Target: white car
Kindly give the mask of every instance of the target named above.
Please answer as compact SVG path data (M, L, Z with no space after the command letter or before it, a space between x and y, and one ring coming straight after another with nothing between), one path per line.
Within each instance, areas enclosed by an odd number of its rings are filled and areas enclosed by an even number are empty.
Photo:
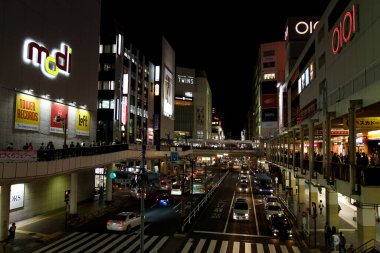
M249 221L249 209L250 209L246 200L242 198L238 198L234 204L232 212L233 214L233 220L242 220Z
M275 214L284 214L282 208L281 209L281 204L277 202L269 202L266 204L265 211L265 215L267 220L269 221L272 215Z
M171 191L171 195L178 196L182 195L182 189L181 185L175 184L173 184L172 187Z
M134 212L122 212L115 215L111 216L109 220L107 222L107 230L120 231L126 231L128 232L133 228L140 225L141 223L141 216L138 214Z

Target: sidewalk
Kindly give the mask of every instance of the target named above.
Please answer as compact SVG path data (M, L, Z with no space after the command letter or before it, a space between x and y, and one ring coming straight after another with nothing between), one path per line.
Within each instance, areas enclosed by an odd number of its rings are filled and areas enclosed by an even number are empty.
M17 226L15 239L13 243L13 252L30 252L37 247L41 245L45 242L61 235L72 231L76 227L107 213L115 211L119 207L121 206L123 197L127 197L128 196L126 192L115 192L113 196L113 201L110 203L106 203L105 199L89 199L78 204L77 211L78 216L70 219L66 223L66 215L64 207L42 215L39 215L29 219L19 221L15 221Z
M326 213L325 215L326 207L320 216L318 208L318 214L316 218L316 225L315 227L314 219L310 219L309 236L305 238L302 234L301 223L302 225L302 212L307 210L308 206L307 203L297 204L297 195L290 197L286 198L286 194L285 191L280 191L278 195L285 205L287 204L288 210L294 217L296 221L295 228L297 233L302 239L302 244L310 249L318 249L314 252L332 252L328 247L325 247L324 234L324 228L326 221ZM349 211L350 207L342 207L342 209L339 213L339 225L336 232L343 232L347 243L346 248L348 248L350 244L353 244L355 248L359 246L357 238L358 238L358 232L356 228L356 222L353 222L352 210ZM338 203L341 205L343 203ZM306 227L307 230L307 224Z

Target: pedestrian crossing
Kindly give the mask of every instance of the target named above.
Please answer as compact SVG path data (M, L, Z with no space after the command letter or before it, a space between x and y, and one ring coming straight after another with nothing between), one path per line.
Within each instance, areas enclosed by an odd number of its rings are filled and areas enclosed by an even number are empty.
M221 240L201 239L188 238L183 241L183 245L178 245L179 247L172 247L169 236L158 236L144 235L144 252L149 253L238 253L300 253L298 246L292 245L283 245L267 243L246 242ZM140 236L138 233L130 234L112 234L104 233L74 232L33 252L34 253L62 253L66 252L75 253L89 253L93 252L100 253L122 253L120 252L131 253L140 252Z

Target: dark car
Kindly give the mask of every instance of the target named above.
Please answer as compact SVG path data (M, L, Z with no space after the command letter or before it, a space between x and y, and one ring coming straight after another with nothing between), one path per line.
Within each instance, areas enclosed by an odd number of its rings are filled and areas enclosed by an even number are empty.
M158 195L156 199L156 205L159 206L166 206L164 207L170 206L173 202L173 197L168 193L162 193Z
M273 237L293 238L292 225L289 220L287 216L284 214L273 214L271 217L270 222L270 226L272 233Z

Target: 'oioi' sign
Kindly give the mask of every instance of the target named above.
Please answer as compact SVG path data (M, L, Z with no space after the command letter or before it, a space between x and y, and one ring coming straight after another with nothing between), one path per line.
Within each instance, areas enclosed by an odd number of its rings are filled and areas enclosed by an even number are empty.
M60 73L67 76L71 73L71 62L72 48L65 43L61 43L61 47L60 50L54 49L50 52L46 47L39 43L31 39L27 39L24 41L23 52L23 56L24 62L28 63L28 64L32 63L35 67L40 67L44 75L50 78L54 78Z
M350 41L353 37L356 32L357 28L356 16L357 16L356 10L356 6L352 4L352 9L347 11L345 14L343 18L333 30L332 35L331 41L332 51L335 55L339 53L344 44Z

